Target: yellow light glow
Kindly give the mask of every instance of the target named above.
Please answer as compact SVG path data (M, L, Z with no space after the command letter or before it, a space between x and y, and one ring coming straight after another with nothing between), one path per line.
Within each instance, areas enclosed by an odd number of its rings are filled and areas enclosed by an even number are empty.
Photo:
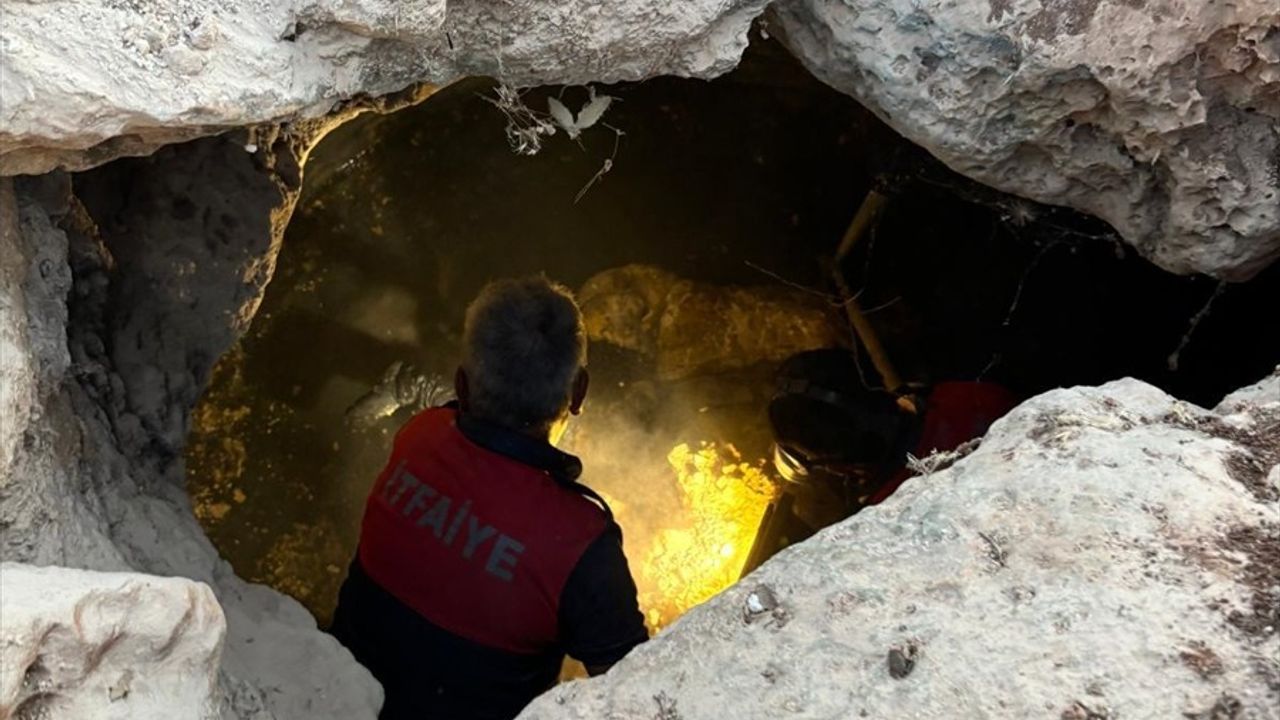
M703 443L696 451L687 444L677 445L668 456L668 462L676 474L687 521L680 526L658 531L641 566L640 586L648 589L640 597L651 625L657 630L690 608L707 600L737 580L751 548L765 510L775 492L774 485L758 466L743 462L734 446Z

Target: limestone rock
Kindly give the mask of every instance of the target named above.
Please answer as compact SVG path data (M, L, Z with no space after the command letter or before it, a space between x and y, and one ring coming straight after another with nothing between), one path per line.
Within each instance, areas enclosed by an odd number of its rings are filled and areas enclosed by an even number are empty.
M659 377L665 380L745 368L761 363L778 362L798 352L835 345L841 342L831 309L813 297L788 289L770 286L752 287L718 286L690 281L653 266L630 265L598 273L586 282L578 294L590 340L606 342L653 357Z
M222 561L192 515L181 458L191 409L216 358L233 343L254 312L272 268L280 235L298 189L297 164L285 138L260 133L207 139L78 177L74 191L66 175L0 183L0 489L0 545L5 559L34 564L188 577L212 587L225 613L227 630L216 684L226 720L283 720L299 718L373 719L383 699L379 684L332 638L317 631L315 621L297 602L270 589L245 583ZM259 152L245 153L245 144L261 145Z
M1201 272L1232 280L1246 280L1280 255L1280 16L1274 0L990 0L986 2L774 0L769 24L816 75L875 110L891 126L965 175L1013 194L1098 215L1154 262L1175 273ZM750 26L771 0L631 0L603 5L591 0L269 0L169 0L144 3L12 0L6 4L0 58L0 175L35 174L55 168L78 169L233 127L316 118L357 97L386 95L417 83L446 83L463 76L492 75L519 85L636 80L659 75L710 77L729 71L740 58Z
M1241 410L1245 410L1252 405L1272 405L1280 403L1280 366L1278 366L1271 376L1254 384L1236 391L1226 396L1217 406L1216 411L1221 414L1232 414Z
M1247 279L1280 255L1280 6L1273 0L1243 0L1226 4L1196 0L990 0L986 2L778 0L770 24L816 76L865 103L894 128L960 172L995 188L1046 203L1064 205L1101 217L1156 264L1177 273L1201 272L1233 280Z
M749 26L768 0L632 0L604 5L593 0L267 0L166 0L154 2L82 2L78 0L16 0L5 3L0 83L0 174L39 173L58 167L78 170L120 155L145 154L159 146L233 127L324 115L339 102L360 94L382 95L419 82L444 83L463 76L492 75L520 85L635 80L662 74L709 77L731 70L745 48Z
M226 624L220 608L209 586L181 578L163 578L132 573L105 573L7 563L0 564L0 618L0 716L20 718L52 718L110 720L215 720L219 713L218 670Z
M995 425L975 452L944 470L909 480L893 498L786 550L628 656L603 677L559 686L527 707L522 720L617 717L724 718L1196 717L1280 718L1280 523L1275 512L1280 494L1280 378L1279 374L1224 415L1188 406L1137 380L1049 392L1026 402Z

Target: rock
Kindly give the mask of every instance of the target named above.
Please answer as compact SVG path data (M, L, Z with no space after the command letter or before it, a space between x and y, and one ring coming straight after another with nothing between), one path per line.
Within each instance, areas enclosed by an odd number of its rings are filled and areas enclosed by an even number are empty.
M1280 374L1250 396L1270 400L1234 404L1229 416L1188 406L1137 380L1049 392L1026 402L994 426L975 451L944 470L909 480L891 499L786 550L628 656L603 677L561 685L530 704L522 720L657 716L663 707L677 708L681 718L870 717L874 718L1039 717L1276 717L1280 702L1280 562L1280 530L1275 499L1232 468L1238 454L1258 458L1280 442L1280 432L1262 433L1260 445L1237 440L1241 428L1262 428L1280 417ZM786 625L749 622L766 586L790 615ZM1271 467L1272 488L1280 488L1280 472Z
M7 175L89 167L121 155L146 154L163 145L234 127L318 117L354 95L380 96L420 82L443 83L465 76L495 76L519 85L637 80L657 75L712 77L734 68L747 42L748 28L768 0L693 0L677 3L660 0L631 0L606 6L592 0L471 0L464 2L441 0L181 0L87 3L70 0L6 2L0 95L0 173Z
M245 328L269 279L283 226L299 189L296 158L288 138L267 132L211 138L77 176L74 186L60 175L0 183L0 479L0 544L6 561L192 578L213 588L228 623L216 687L226 717L259 720L295 718L375 718L383 697L379 685L334 639L317 631L315 621L297 602L270 589L244 583L219 556L195 520L186 491L182 452L193 406L213 364ZM243 150L246 143L260 146L253 156Z
M717 286L689 281L653 266L630 265L598 273L586 282L578 294L590 340L606 342L653 357L659 378L671 380L750 367L762 363L775 363L801 351L837 345L842 342L832 309L814 297L788 288Z
M597 274L588 280L576 294L584 316L584 321L591 341L601 341L651 356L656 354L661 322L666 309L666 300L676 285L685 282L675 274L653 266L641 265L630 265Z
M1107 221L1144 255L1170 271L1245 281L1280 255L1280 35L1280 13L1273 0L1214 3L1201 0L990 0L986 2L778 0L632 0L603 7L592 0L403 0L251 0L82 3L74 0L15 0L6 4L0 85L0 175L83 168L230 128L317 118L358 97L378 97L418 84L443 84L464 76L494 76L519 86L638 80L659 75L713 77L737 65L752 22L770 5L769 25L817 76L864 103L898 131L964 174L1008 193L1093 214ZM1036 208L1018 205L1010 215L1021 219Z
M223 614L209 586L181 578L163 578L132 573L105 573L4 563L0 565L0 618L0 715L19 719L54 718L109 720L213 720L219 716L218 669L226 626Z
M1216 409L1217 413L1225 415L1247 410L1251 405L1272 405L1280 403L1280 366L1278 366L1271 376L1254 384L1227 395L1219 404Z
M891 126L965 175L1017 195L1101 216L1152 261L1175 273L1201 272L1232 280L1247 280L1280 255L1280 37L1280 13L1272 0L1244 0L1226 5L1191 0L998 0L979 3L875 1L775 0L769 23L816 75L875 110ZM0 117L0 175L35 174L57 168L78 169L233 127L320 117L356 96L378 97L418 83L443 83L468 75L492 75L518 85L636 80L663 74L709 78L734 68L746 43L747 30L769 0L696 1L630 0L603 12L591 0L453 2L445 0L308 0L264 3L187 0L137 4L15 0L6 6Z
M890 649L887 656L887 665L890 676L895 679L903 679L910 675L916 665L917 649L912 643L907 643L901 647L895 647Z
M1280 255L1280 7L1272 0L1246 0L1225 4L1195 0L991 0L987 2L778 0L769 24L816 76L867 105L893 127L959 172L996 188L1045 203L1068 206L1101 217L1157 265L1176 273L1206 273L1230 280L1247 280Z

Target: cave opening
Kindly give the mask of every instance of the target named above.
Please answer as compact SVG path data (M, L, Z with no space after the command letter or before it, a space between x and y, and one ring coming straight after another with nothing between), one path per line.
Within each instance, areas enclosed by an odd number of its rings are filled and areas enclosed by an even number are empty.
M491 80L467 80L445 87L420 104L386 115L365 114L333 130L310 154L300 199L286 232L273 279L247 333L218 363L194 416L186 453L187 484L198 520L238 574L296 597L323 623L329 618L358 534L364 496L384 461L393 432L415 409L447 398L465 306L489 279L542 273L578 291L591 329L592 397L565 444L585 460L584 480L609 499L627 535L626 547L650 625L663 626L737 579L774 488L766 408L778 364L794 352L815 347L858 346L831 281L834 270L856 293L902 376L916 383L982 378L1000 382L1022 397L1053 387L1136 376L1205 406L1267 372L1280 354L1280 341L1257 317L1257 307L1278 307L1280 268L1238 285L1169 275L1136 256L1100 221L994 192L950 172L854 101L815 80L779 45L756 36L738 70L711 82L666 78L594 89L615 98L602 120L573 140L558 132L534 156L511 152ZM890 198L873 230L836 269L833 254L865 196L874 190ZM589 101L587 88L531 89L521 102L541 110L555 97L574 109Z

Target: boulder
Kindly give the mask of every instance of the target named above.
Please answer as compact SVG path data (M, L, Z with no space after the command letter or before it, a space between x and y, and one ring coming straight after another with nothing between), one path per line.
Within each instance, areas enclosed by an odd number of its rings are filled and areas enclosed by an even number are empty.
M133 573L108 573L4 563L0 565L0 618L0 716L19 718L93 718L97 720L215 720L219 715L218 672L226 625L221 609L208 585L181 578L163 578Z
M753 21L771 7L767 24L818 77L865 103L892 127L967 176L1014 195L1088 212L1110 222L1127 242L1168 271L1247 280L1280 255L1280 34L1280 12L1272 0L990 0L986 2L782 0L629 0L604 7L592 0L403 0L246 0L83 3L75 0L14 0L6 4L0 82L0 176L86 168L123 155L147 154L160 146L232 128L320 117L356 98L383 96L419 83L442 84L464 76L493 76L516 86L636 80L661 75L713 78L737 65ZM1037 212L1031 204L1012 204L1009 215L1020 222Z
M444 83L465 76L492 75L518 85L633 80L659 75L710 77L734 68L747 42L747 31L768 0L631 0L606 6L592 0L470 0L464 3L439 0L182 0L86 3L75 0L16 0L5 4L0 84L0 174L41 173L54 168L79 169L122 155L146 154L161 145L237 127L325 115L343 101L359 95L381 96L420 82Z
M379 684L295 601L268 588L244 583L218 555L194 517L186 491L182 452L193 406L215 361L241 334L261 298L297 188L297 160L287 142L266 132L204 139L77 177L75 188L65 174L0 182L0 547L6 560L105 571L130 571L191 578L212 588L226 616L226 629L216 687L225 719L375 718L383 697ZM52 717L85 718L99 716L55 713ZM245 144L262 145L260 152L245 153Z
M1218 3L1201 0L989 0L985 2L778 0L769 24L815 75L865 104L893 127L961 173L1000 190L1045 203L1068 206L1101 217L1155 264L1176 273L1206 273L1230 280L1246 280L1280 256L1280 6L1273 0Z
M909 481L890 499L782 553L636 650L603 677L559 686L526 708L522 720L622 717L701 719L803 717L879 718L1038 717L1280 718L1280 517L1280 373L1213 412L1190 406L1136 380L1052 391L1026 402L997 423L969 456Z
M719 286L691 281L650 265L630 265L601 272L586 281L578 294L590 340L607 342L652 357L659 379L674 380L697 375L743 369L763 363L777 363L798 352L837 345L846 340L840 335L835 306L800 291L773 286Z

